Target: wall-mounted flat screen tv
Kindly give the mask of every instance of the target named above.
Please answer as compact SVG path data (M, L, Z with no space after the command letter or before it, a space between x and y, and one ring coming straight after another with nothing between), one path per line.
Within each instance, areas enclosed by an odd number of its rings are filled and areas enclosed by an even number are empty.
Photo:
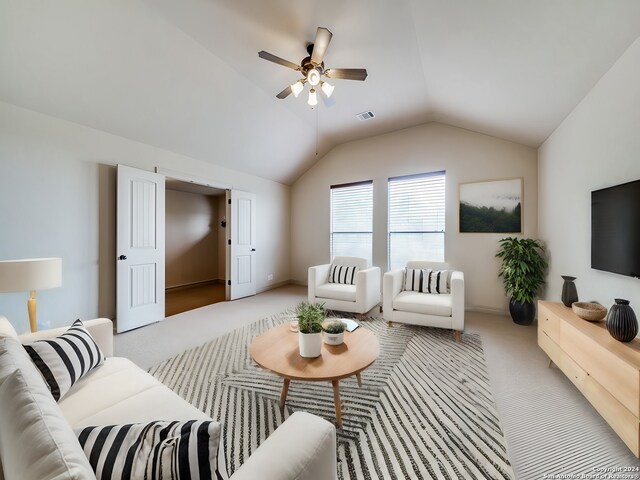
M591 228L591 268L625 275L640 278L640 180L591 192L592 193Z

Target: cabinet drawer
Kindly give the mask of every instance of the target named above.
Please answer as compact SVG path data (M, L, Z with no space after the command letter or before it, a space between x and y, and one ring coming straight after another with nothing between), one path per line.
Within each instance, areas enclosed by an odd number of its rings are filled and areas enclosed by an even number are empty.
M584 388L585 382L588 376L587 372L571 359L568 355L563 352L563 353L556 364L573 384L584 394Z
M581 368L567 355L560 348L545 332L541 332L539 336L539 346L546 352L549 357L573 384L582 392L587 373Z
M640 456L640 423L638 418L601 385L566 354L553 341L543 334L539 340L540 345L561 370L606 421L636 456Z
M560 319L546 308L541 308L539 312L538 321L538 326L539 330L544 332L553 340L558 343L560 339Z
M538 336L538 344L540 347L556 365L559 365L561 357L565 355L564 354L556 343L551 339L549 337L547 333L539 329Z
M633 414L592 377L587 375L583 382L582 393L636 456L640 456L640 423L638 418Z
M639 371L590 338L567 323L561 323L560 328L560 340L559 346L568 356L623 405L637 418L640 416L640 406L639 402L640 392L640 376Z

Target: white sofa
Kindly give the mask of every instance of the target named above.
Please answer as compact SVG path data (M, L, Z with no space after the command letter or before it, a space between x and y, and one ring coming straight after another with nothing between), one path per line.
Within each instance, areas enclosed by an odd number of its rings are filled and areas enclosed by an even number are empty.
M331 264L326 264L310 267L308 271L308 302L313 303L324 303L326 309L355 313L361 315L366 313L380 303L380 287L381 273L379 267L367 267L367 259L356 257L336 256L333 261L334 265L349 266L358 266L355 285L329 283L329 273Z
M460 341L461 333L464 329L464 315L465 311L464 294L464 274L460 271L452 271L450 282L450 294L433 294L410 291L404 291L405 269L398 269L385 273L383 280L383 317L390 325L394 322L450 329L454 330L455 340ZM407 263L407 268L418 269L446 270L450 269L447 263L439 262L411 261Z
M12 420L23 414L24 405L17 405L13 410L5 404L0 408L0 459L4 466L6 480L77 479L96 478L83 473L85 455L70 429L84 426L150 422L154 420L185 420L196 419L211 420L208 416L181 398L126 358L113 357L113 325L109 319L86 320L85 325L107 358L103 364L77 382L56 406L41 377L18 342L26 343L58 336L68 328L53 329L18 336L6 318L0 315L0 393L7 397L11 392L2 391L2 383L18 369L37 394L32 395L36 410L45 411L46 427L53 437L54 444L62 448L71 446L70 461L76 473L70 476L56 474L50 466L45 468L45 457L29 459L29 455L35 455L34 446L27 431L20 433L18 438L11 430ZM232 476L232 480L252 480L258 478L266 480L336 480L336 436L334 426L321 418L307 413L297 412L292 415L268 438L259 447ZM58 452L50 452L50 456L59 457ZM39 469L39 473L33 473L31 467Z

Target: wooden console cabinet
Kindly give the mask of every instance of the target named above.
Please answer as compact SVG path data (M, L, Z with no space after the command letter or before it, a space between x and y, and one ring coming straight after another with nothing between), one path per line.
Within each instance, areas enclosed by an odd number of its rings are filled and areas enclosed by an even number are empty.
M562 303L538 301L538 344L589 401L637 457L640 457L640 339L636 338L632 342L622 343L612 338L604 326L604 322L589 322L576 316L570 308L565 307Z

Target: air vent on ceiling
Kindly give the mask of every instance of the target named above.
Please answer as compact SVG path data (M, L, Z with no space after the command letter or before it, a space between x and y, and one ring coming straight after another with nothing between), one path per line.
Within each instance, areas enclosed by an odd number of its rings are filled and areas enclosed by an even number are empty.
M365 121L371 119L375 117L374 113L371 111L364 111L366 112L362 112L356 115L356 118L361 121Z

